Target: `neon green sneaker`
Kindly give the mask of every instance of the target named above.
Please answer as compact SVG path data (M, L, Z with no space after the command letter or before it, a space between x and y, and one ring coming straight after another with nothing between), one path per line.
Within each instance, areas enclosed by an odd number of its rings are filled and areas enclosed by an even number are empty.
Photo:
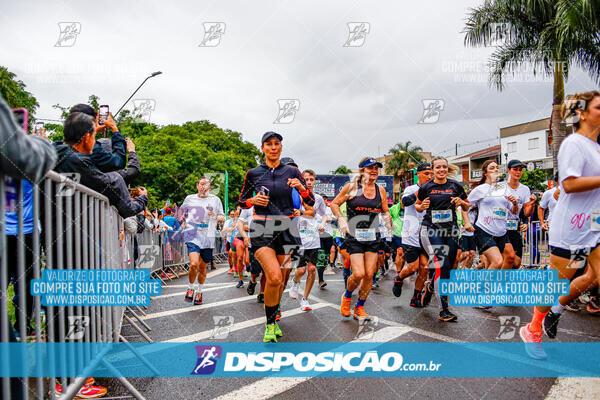
M283 336L283 335L282 331L277 323L275 323L275 334L278 338Z
M265 330L264 339L263 337L263 342L277 342L276 329L276 324L265 324L266 329Z

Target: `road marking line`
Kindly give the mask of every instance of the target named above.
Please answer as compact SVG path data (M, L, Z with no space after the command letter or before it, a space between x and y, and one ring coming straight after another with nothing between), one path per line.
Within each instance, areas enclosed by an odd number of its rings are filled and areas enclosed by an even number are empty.
M157 318L195 311L204 309L208 309L225 305L252 300L256 301L256 296L243 296L245 297L240 297L221 301L213 303L209 303L200 305L192 306L187 306L188 303L183 303L182 306L186 308L182 308L154 313L147 314L145 317L141 318L145 320Z
M208 339L212 336L214 329L210 329L205 331L190 335L175 338L163 342L195 342ZM248 320L234 324L229 328L229 332L232 332L266 323L265 316L260 317ZM307 312L297 309L286 311L282 315L281 319L283 319ZM328 306L324 304L316 303L311 305L312 309L315 310L326 307Z
M182 291L180 292L179 292L167 294L156 296L151 298L152 300L165 298L174 297L182 295L185 295L186 291ZM235 284L224 284L221 286L219 286L207 288L203 288L202 293L221 289L230 287L234 287L237 285Z
M218 397L214 400L238 400L242 398L245 400L264 400L269 399L313 378L314 377L272 377L261 379L240 389L235 390ZM388 342L411 331L411 327L404 327L393 326L386 327L374 332L373 336L368 342ZM364 340L354 340L349 343L359 343L364 342ZM348 345L342 342L339 347ZM373 343L373 347L379 346L377 343Z

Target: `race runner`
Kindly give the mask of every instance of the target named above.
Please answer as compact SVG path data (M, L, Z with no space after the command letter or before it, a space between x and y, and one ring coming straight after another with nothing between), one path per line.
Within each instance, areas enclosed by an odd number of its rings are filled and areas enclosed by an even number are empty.
M251 169L247 172L239 199L240 206L245 209L254 206L255 214L252 222L250 234L251 244L257 258L263 268L266 278L264 297L266 320L263 342L277 342L277 338L282 336L282 332L275 320L279 307L280 290L283 283L283 277L281 267L290 257L291 248L298 245L298 232L296 224L293 220L294 214L292 195L293 188L297 189L303 200L310 206L314 205L314 198L307 188L303 178L298 169L281 163L280 158L282 147L282 136L274 132L267 132L262 136L261 149L265 157L265 162L257 167ZM257 193L252 196L253 191Z
M427 252L421 245L420 232L421 224L425 211L417 211L415 207L417 200L417 195L422 185L431 180L432 174L430 163L422 163L417 168L418 183L405 188L400 202L404 210L404 218L401 235L402 237L402 246L404 250L404 257L406 261L406 267L400 269L394 281L393 292L394 296L400 297L402 292L403 280L418 271L413 294L410 302L410 306L419 308L423 306L421 302L421 295L427 275L427 267L429 258Z
M419 188L415 208L417 212L426 211L422 221L420 235L422 247L427 251L429 258L429 275L421 301L423 306L427 307L434 292L436 278L450 279L450 271L455 262L458 248L458 232L456 208L469 209L470 205L463 187L456 181L447 178L449 166L447 160L442 157L435 157L431 162L434 175L434 179L425 183ZM441 308L439 315L439 320L445 322L457 321L457 316L448 309L448 296L439 296Z
M354 319L360 320L370 320L370 315L364 310L364 305L371 288L373 276L377 267L377 259L381 236L377 228L379 223L378 215L383 212L387 227L391 229L391 219L388 209L386 191L376 183L382 164L373 158L365 157L359 164L359 174L352 182L345 184L331 205L332 211L337 218L341 231L346 233L345 244L348 250L352 267L352 274L348 277L345 291L341 300L340 312L342 316L347 317L351 316L351 304L352 292L360 285L357 303L354 312ZM348 219L344 218L339 207L346 202Z
M600 281L600 220L600 146L597 141L600 130L600 91L589 91L568 97L562 109L563 118L574 118L575 132L565 138L560 147L558 157L558 168L561 191L550 223L551 269L558 269L559 279L572 279L578 268L583 268L586 260L595 275L597 282ZM559 318L567 302L563 299L557 306L535 306L531 322L520 329L520 335L525 345L526 352L533 358L544 360L547 356L542 345L542 324L549 337L555 337Z
M189 282L185 297L185 302L191 302L195 305L203 304L202 286L206 280L206 265L212 261L215 242L217 220L218 216L224 216L222 202L217 196L210 194L211 182L209 178L203 176L199 178L197 185L198 193L186 197L180 208L186 215L183 236L187 246L190 262L190 266L188 278ZM195 283L197 277L198 283Z

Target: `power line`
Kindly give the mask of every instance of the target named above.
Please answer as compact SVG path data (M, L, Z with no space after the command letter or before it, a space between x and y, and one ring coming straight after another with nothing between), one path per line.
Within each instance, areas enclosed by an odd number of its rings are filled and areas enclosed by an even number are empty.
M483 143L487 143L491 141L499 141L500 137L496 137L494 138L480 140L468 143L460 144L457 143L455 147L449 148L446 149L441 151L440 154L444 154L448 152L453 151L457 152L458 147L464 147L471 146L477 144Z

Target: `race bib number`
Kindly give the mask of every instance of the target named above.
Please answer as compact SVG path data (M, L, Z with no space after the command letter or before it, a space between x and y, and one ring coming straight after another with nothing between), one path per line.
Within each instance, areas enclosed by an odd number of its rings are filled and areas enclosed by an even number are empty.
M300 234L305 237L312 237L316 235L316 231L313 229L300 229Z
M591 213L591 231L600 231L600 210L593 210Z
M507 210L506 208L496 207L497 208L493 208L493 215L494 219L506 220L507 216Z
M518 228L518 220L514 219L510 219L508 220L507 221L507 225L506 223L507 230L517 230Z
M196 226L198 231L207 231L209 226L209 224L207 223L197 223Z
M450 210L432 210L432 222L437 224L438 223L444 223L451 222L452 220L452 211Z
M355 236L356 240L361 241L374 241L377 239L376 234L376 230L374 229L356 229Z

